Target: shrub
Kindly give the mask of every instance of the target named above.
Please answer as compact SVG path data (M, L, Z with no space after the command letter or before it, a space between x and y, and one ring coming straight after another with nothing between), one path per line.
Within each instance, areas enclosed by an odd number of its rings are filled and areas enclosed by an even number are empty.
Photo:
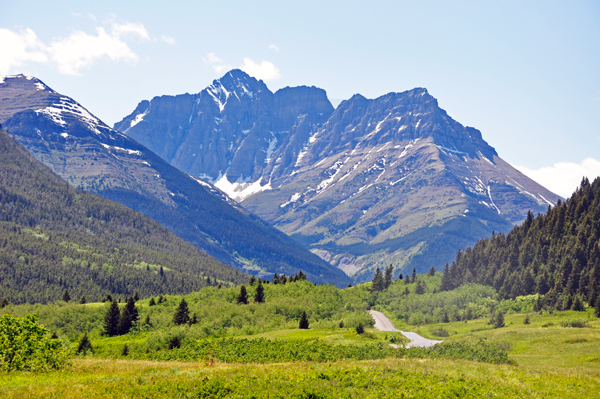
M359 323L357 327L356 328L356 332L359 334L363 334L364 332L364 327L362 323Z
M92 345L88 337L87 331L86 333L85 331L84 334L80 340L78 347L76 351L77 354L87 354L87 352L89 352L93 354L94 352Z
M52 338L52 333L37 322L37 316L32 314L19 318L5 313L0 319L0 371L15 371L19 370L41 372L61 369L67 365L70 352L67 345L62 340Z
M589 325L589 321L582 319L572 319L568 320L565 320L560 323L561 327L579 328L583 328L588 326Z
M438 337L448 337L449 335L448 331L442 328L438 328L440 329L433 330L432 329L431 334Z

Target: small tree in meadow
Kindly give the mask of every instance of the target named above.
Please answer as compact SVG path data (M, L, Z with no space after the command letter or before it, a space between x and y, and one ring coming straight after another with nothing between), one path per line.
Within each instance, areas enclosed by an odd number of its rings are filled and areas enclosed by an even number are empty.
M259 281L258 286L257 286L254 298L254 302L257 303L264 303L265 301L264 288L260 280Z
M359 322L359 323L356 328L356 332L359 334L363 334L364 332L364 327L362 323L363 322Z
M188 305L184 298L183 297L174 315L173 319L173 323L179 325L181 325L189 322L189 312Z
M299 329L307 329L309 328L309 324L307 316L305 311L303 311L299 323Z
M126 304L121 313L119 320L119 327L118 325L119 334L123 335L128 333L132 327L136 325L139 318L139 314L134 301L133 297L129 297Z
M495 315L494 321L493 326L494 324L494 328L500 328L505 327L504 316L503 312L500 310L498 310Z
M237 298L237 304L248 304L248 298L247 291L245 285L241 285L239 294Z
M110 305L105 316L104 323L104 329L103 334L110 336L114 336L118 335L119 323L120 315L120 311L116 300L113 300Z
M68 290L65 290L62 297L62 300L66 302L69 302L71 298L69 293Z
M94 353L93 347L86 331L80 340L78 346L76 353L79 354L87 354L87 352Z

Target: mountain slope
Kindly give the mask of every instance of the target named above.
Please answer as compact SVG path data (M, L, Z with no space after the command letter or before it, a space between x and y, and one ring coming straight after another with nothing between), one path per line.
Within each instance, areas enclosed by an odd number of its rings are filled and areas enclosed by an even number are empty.
M0 93L4 99L0 107L0 123L39 160L73 185L95 193L139 211L157 221L178 235L221 261L245 270L264 275L275 273L294 274L301 269L312 281L345 284L348 280L345 275L309 252L296 242L245 210L209 184L181 172L138 143L105 125L72 99L58 94L37 79L21 75L4 78L0 88Z
M445 269L442 284L443 289L450 290L465 283L474 282L494 286L502 297L509 298L536 293L544 295L545 305L568 309L574 298L578 296L593 306L599 303L600 295L600 177L591 184L585 177L581 185L567 202L560 202L545 214L535 217L530 213L523 224L515 227L507 235L499 234L489 238L482 239L473 247L459 252L451 266Z
M248 276L207 255L194 246L182 240L157 223L135 211L101 197L74 189L29 154L24 148L5 133L0 131L0 259L0 296L5 296L12 302L44 302L60 299L66 288L75 299L84 294L88 300L98 300L107 293L130 296L136 291L145 296L166 293L188 293L218 281L240 283L246 280Z
M437 268L452 260L456 251L496 231L506 232L524 219L528 211L541 212L560 198L505 163L476 129L464 126L450 118L426 90L419 88L401 93L390 93L373 100L356 95L333 110L323 90L312 87L284 88L272 94L262 82L234 69L197 95L165 96L142 102L138 109L114 126L154 150L170 149L160 155L185 171L213 183L246 208L306 245L314 252L358 281L370 279L375 268L392 263L400 270L416 268L422 272L433 266Z

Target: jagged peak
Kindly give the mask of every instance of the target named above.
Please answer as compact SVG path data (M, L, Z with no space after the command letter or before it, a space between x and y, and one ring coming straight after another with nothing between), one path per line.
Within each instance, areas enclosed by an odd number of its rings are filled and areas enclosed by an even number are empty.
M16 83L20 85L31 86L32 90L35 86L35 90L40 91L44 91L55 92L52 89L39 79L33 76L21 74L15 75L8 75L0 76L0 85L4 85L14 83Z

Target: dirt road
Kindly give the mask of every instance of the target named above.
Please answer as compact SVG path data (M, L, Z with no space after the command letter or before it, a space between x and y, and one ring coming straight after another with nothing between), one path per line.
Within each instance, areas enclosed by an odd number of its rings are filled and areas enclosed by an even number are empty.
M414 347L430 347L444 341L438 340L433 340L427 339L413 332L407 332L401 331L396 329L392 322L382 313L374 310L370 310L369 312L375 320L374 328L383 331L401 332L404 336L410 339L410 341L406 346L407 348Z

